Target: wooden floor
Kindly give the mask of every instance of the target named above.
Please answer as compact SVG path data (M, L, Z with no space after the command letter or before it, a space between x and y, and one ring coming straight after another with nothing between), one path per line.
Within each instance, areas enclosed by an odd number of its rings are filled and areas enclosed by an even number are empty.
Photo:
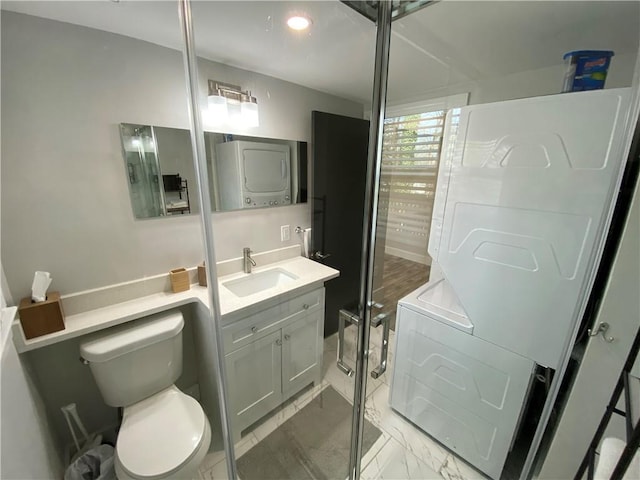
M381 302L385 305L384 311L390 315L391 328L395 330L395 322L397 303L401 298L427 282L430 270L429 266L385 253L384 259L383 272L383 298Z

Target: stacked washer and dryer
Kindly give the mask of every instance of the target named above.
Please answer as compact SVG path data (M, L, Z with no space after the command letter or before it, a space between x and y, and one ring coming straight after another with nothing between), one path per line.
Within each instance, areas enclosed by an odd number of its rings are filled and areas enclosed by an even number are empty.
M430 281L401 300L398 305L395 364L390 399L391 407L471 464L493 478L499 478L519 424L536 365L557 369L569 346L596 264L624 164L622 141L631 94L630 89L611 89L549 96L463 107L457 116L450 116L446 128L428 249L433 261Z

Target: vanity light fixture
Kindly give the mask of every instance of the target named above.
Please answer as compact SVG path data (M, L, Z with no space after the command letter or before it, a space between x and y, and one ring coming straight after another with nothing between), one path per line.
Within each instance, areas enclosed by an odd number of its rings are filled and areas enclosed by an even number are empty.
M309 17L302 15L291 15L287 20L287 24L292 30L299 31L305 30L309 28L312 23L311 19Z
M250 91L242 91L240 86L225 83L213 80L208 80L208 111L211 122L215 124L223 124L227 123L243 127L257 127L259 124L257 99L251 95Z

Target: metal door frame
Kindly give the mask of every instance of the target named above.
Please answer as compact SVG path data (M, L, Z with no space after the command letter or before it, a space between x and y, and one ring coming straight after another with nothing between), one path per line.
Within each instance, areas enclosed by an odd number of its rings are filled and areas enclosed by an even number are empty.
M370 123L364 212L359 302L358 306L357 345L351 444L349 466L349 478L359 480L361 467L367 377L369 346L373 300L372 296L376 238L375 234L378 215L378 204L381 166L383 122L386 103L388 76L388 68L391 34L392 11L393 5L391 1L379 1L377 11L375 61L372 112Z
M212 347L216 362L215 368L217 392L220 404L219 409L228 479L237 480L237 475L234 446L228 407L228 385L226 374L221 321L217 275L212 222L206 208L201 208L200 214L205 253L206 271L209 308L209 322L205 322L209 337L213 340ZM200 205L205 206L211 205L205 149L201 110L199 105L198 72L194 33L191 12L191 0L178 0L179 16L183 39L183 58L185 74L193 158L197 181Z

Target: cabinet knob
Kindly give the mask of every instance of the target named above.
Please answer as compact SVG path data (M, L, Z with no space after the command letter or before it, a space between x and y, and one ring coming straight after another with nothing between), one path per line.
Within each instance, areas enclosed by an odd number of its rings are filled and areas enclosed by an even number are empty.
M277 339L275 342L276 345L281 346L282 344L282 343L281 339Z
M257 326L253 326L252 328L251 326L251 331L252 333L256 333L258 331L258 327Z
M285 334L284 337L285 340L290 340L290 336L289 334Z
M303 308L304 310L308 310L309 309L309 305L307 304L303 304Z

